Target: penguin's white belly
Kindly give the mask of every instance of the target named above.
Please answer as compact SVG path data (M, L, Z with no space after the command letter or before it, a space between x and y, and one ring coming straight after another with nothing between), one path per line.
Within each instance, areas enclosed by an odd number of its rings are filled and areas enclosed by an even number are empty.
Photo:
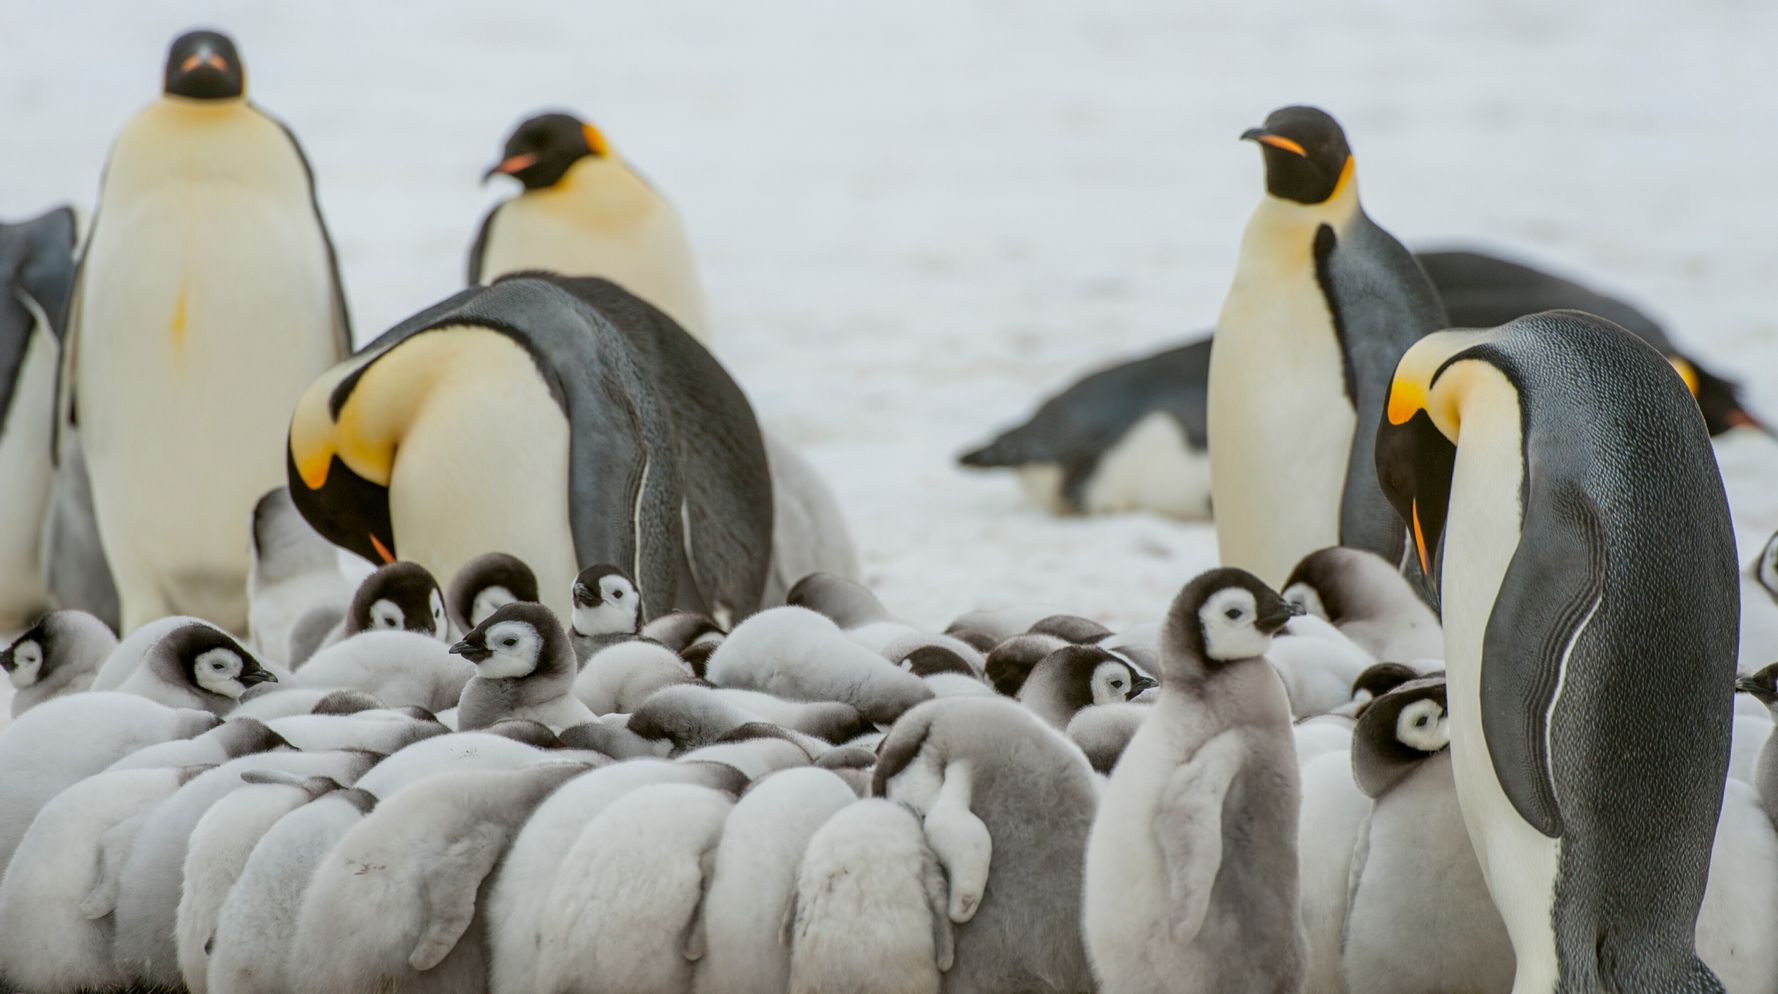
M438 577L452 577L470 559L490 551L507 551L530 565L536 574L542 601L564 619L571 613L570 589L578 570L569 519L569 425L524 349L507 336L483 328L427 332L452 337L454 375L434 389L402 437L390 477L389 496L397 556L421 564Z
M0 534L0 633L10 633L29 624L49 604L38 550L41 524L48 504L51 481L50 445L57 348L48 331L40 325L30 335L8 410L0 413L5 425L0 431Z
M659 201L619 220L597 216L583 205L564 202L578 190L531 192L502 206L491 227L484 250L482 282L489 283L502 274L531 269L544 269L575 276L596 276L609 279L661 309L701 342L710 342L702 290L686 234L671 209Z
M1309 552L1338 543L1341 503L1357 414L1344 387L1344 362L1326 300L1315 278L1312 259L1272 259L1245 248L1218 324L1209 377L1208 424L1214 514L1222 565L1248 569L1270 584L1281 584L1300 559Z
M1464 430L1454 469L1442 567L1442 597L1453 770L1460 807L1485 878L1510 934L1518 963L1516 991L1551 990L1557 975L1551 916L1560 845L1525 823L1501 788L1487 748L1482 727L1481 676L1483 639L1492 609L1520 537L1519 496L1522 459L1516 410L1514 417L1479 420Z
M306 184L271 185L264 188L205 177L194 181L170 180L120 195L110 181L83 272L76 377L77 412L102 539L119 583L127 629L168 610L200 614L237 631L245 629L250 511L263 492L285 482L283 440L293 408L309 382L337 361L331 271Z
M1192 448L1179 422L1164 412L1155 411L1143 416L1118 442L1103 455L1083 494L1084 511L1093 514L1148 510L1187 520L1203 520L1210 511L1210 467L1207 453Z
M1164 787L1183 760L1163 719L1172 716L1156 707L1132 739L1100 795L1099 806L1088 841L1085 876L1083 933L1091 962L1102 977L1152 965L1155 948L1172 945L1169 926L1173 916L1167 900L1167 870L1157 840L1156 814Z

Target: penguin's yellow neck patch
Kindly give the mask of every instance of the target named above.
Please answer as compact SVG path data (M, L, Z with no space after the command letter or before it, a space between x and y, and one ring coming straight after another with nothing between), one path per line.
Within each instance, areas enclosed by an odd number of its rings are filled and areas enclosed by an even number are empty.
M1700 387L1700 379L1696 368L1687 360L1676 355L1669 355L1668 361L1681 378L1688 390L1695 400L1698 395Z
M606 157L611 155L611 148L602 133L596 127L589 123L584 123L582 127L589 149L597 156Z

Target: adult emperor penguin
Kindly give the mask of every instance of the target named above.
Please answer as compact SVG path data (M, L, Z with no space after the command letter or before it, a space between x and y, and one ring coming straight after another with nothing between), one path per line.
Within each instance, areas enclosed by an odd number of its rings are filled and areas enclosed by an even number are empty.
M350 334L334 253L318 209L312 174L290 130L247 100L244 67L231 39L215 31L192 31L174 40L167 56L163 96L127 123L114 146L104 176L98 209L73 291L61 418L77 428L91 483L98 531L115 577L125 631L168 613L193 613L239 633L247 631L248 524L257 499L280 481L276 445L307 383L350 352Z
M1381 413L1393 364L1414 340L1445 325L1444 311L1432 286L1406 249L1368 218L1359 202L1353 157L1341 127L1325 112L1297 105L1278 110L1242 136L1262 146L1267 191L1245 229L1233 283L1223 306L1210 363L1207 418L1215 522L1222 564L1249 570L1269 584L1281 584L1301 557L1334 544L1366 549L1401 564L1406 548L1406 532L1391 512L1372 471L1375 421Z
M469 255L469 283L491 283L501 275L538 268L568 275L607 277L662 310L701 342L710 342L702 288L688 238L674 207L615 152L602 132L591 124L567 113L550 111L521 122L506 141L501 158L483 177L511 176L524 185L520 194L499 204L486 216Z
M1722 987L1696 956L1693 940L1729 758L1737 603L1736 549L1725 495L1705 426L1681 379L1657 352L1602 319L1573 310L1522 317L1496 329L1439 332L1414 345L1399 361L1377 435L1377 471L1386 493L1416 537L1416 557L1437 586L1443 614L1454 775L1465 822L1495 902L1506 922L1517 961L1514 990L1719 991Z
M5 527L0 529L0 632L18 631L51 605L40 556L39 529L48 509L52 482L51 446L57 357L62 329L63 306L72 277L76 224L72 209L61 207L21 223L0 223L0 506L5 508Z
M681 607L735 620L759 608L771 552L773 500L765 453L751 406L721 365L665 314L611 281L531 274L463 291L397 325L348 362L317 378L297 406L289 433L289 485L297 507L324 537L377 562L405 558L447 577L487 549L501 549L531 565L545 603L560 617L570 616L570 590L581 563L615 562L634 578L649 612L663 613Z

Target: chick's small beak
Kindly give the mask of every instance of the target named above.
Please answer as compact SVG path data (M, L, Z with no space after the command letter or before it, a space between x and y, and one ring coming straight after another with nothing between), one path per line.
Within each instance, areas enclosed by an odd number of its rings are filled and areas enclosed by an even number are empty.
M601 600L596 591L582 583L576 583L572 589L572 597L576 607L591 607L598 606Z
M278 682L276 675L263 667L244 671L239 679L244 686L251 686L263 683L274 683Z
M1303 609L1298 605L1282 601L1275 607L1271 608L1256 618L1255 627L1264 634L1274 634L1283 629L1292 618L1303 614Z
M1138 675L1135 679L1128 697L1133 698L1149 689L1159 686L1159 682L1152 678Z
M449 653L462 656L473 663L478 663L486 659L492 654L485 644L479 641L466 638L454 644L448 649Z

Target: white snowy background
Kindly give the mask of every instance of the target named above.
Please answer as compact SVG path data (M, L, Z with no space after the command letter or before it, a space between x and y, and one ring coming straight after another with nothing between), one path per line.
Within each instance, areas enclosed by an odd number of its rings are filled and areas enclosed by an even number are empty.
M1410 245L1471 241L1515 249L1644 304L1696 355L1746 380L1758 410L1778 414L1778 90L1770 79L1778 6L1765 0L1424 3L1413 0L1299 4L1245 0L928 0L868 5L827 0L615 3L474 2L6 2L0 20L0 216L16 218L65 200L90 208L111 136L157 89L165 45L181 29L210 23L237 37L256 100L294 127L315 167L361 341L460 286L467 247L486 208L512 189L476 185L512 124L540 107L582 111L680 207L699 253L721 354L766 419L807 450L846 506L871 582L893 610L934 625L974 605L1039 599L1111 621L1159 615L1178 586L1213 559L1210 529L1145 516L1059 521L1026 504L1011 476L964 474L952 457L1085 369L1209 327L1230 277L1241 228L1262 187L1258 153L1235 137L1282 103L1316 102L1347 126L1369 213ZM1778 444L1754 435L1719 444L1745 560L1778 523Z

